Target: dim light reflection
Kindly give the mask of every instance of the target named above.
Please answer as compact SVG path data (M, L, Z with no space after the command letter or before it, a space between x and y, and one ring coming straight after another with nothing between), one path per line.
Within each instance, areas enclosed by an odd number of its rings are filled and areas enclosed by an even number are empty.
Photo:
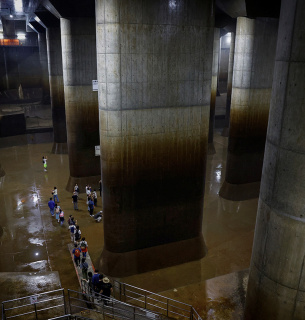
M23 33L18 33L17 35L17 39L22 40L26 39L26 35Z
M171 9L175 9L176 7L176 0L169 0L169 6Z
M35 193L33 195L33 202L36 204L37 203L39 198L38 199L38 195L39 194Z
M21 0L14 0L14 7L16 12L23 12L23 1Z
M221 174L222 174L221 170L216 170L215 173L216 177L214 178L216 178L216 182L220 183L221 181Z

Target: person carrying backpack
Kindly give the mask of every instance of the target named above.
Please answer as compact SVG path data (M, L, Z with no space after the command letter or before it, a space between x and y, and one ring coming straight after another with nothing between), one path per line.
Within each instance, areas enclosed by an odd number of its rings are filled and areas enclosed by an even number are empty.
M79 226L76 226L76 228L74 236L75 241L77 241L78 242L81 238L81 229L80 231Z
M80 260L81 250L76 243L74 246L74 250L73 248L72 252L74 256L74 261L76 266L78 267L80 264Z
M75 241L75 235L76 229L75 225L71 224L68 229L70 230L71 241L74 243Z
M80 266L80 267L82 271L82 278L88 280L88 273L87 273L89 265L88 267L88 263L87 263L85 258L82 258L82 262Z
M86 240L85 242L85 237L83 237L80 242L80 246L82 253L83 258L86 258L86 254L88 250L88 245Z

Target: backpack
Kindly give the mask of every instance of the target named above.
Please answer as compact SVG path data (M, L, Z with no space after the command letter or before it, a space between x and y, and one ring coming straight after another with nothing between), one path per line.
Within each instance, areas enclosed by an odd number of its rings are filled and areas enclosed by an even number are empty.
M83 241L81 241L80 244L81 249L86 249L87 247L86 243Z
M70 230L71 233L74 233L74 229L75 229L74 225L71 225Z
M76 231L75 234L75 240L79 240L80 239L80 235L78 231Z
M75 257L80 257L80 253L81 254L79 249L75 249L74 253Z

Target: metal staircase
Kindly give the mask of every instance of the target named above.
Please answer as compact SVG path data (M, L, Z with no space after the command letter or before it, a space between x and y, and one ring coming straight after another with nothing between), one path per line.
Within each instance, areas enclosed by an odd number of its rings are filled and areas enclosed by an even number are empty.
M189 320L202 320L194 308L190 305L171 299L165 297L118 281L113 281L113 295L106 304L104 303L105 297L91 291L86 282L83 282L81 292L68 289L66 293L64 289L60 289L12 300L2 302L2 320L12 319L33 320L59 319L66 320L106 320L110 319L125 320L164 320L168 319Z

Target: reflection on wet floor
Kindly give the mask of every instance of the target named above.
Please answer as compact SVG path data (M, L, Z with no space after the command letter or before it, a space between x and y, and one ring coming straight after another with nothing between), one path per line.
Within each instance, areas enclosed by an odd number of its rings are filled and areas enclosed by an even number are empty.
M46 143L9 147L0 149L0 162L6 173L5 177L0 181L0 231L1 251L0 272L37 272L58 271L63 288L78 289L78 282L67 246L70 241L67 223L61 226L51 217L47 204L53 188L57 185L61 208L65 211L65 221L72 213L78 221L82 234L86 238L93 263L97 266L103 246L103 224L95 222L88 214L84 194L80 194L79 211L74 211L70 193L64 190L69 177L68 162L68 155L57 155L51 154L52 143ZM203 221L203 231L208 251L207 256L200 260L173 267L162 269L128 277L120 280L148 290L170 296L174 295L175 299L189 303L204 311L207 319L217 319L213 299L205 301L206 280L249 268L257 206L257 199L239 202L228 201L220 198L218 193L224 178L226 162L227 139L216 133L214 142L217 154L208 156ZM41 159L42 155L46 155L48 159L48 171L44 173ZM216 305L227 305L226 309L231 308L229 298L224 296L222 302L217 301ZM99 196L96 212L102 209ZM224 285L220 279L217 284L220 288ZM209 304L214 311L206 311Z

